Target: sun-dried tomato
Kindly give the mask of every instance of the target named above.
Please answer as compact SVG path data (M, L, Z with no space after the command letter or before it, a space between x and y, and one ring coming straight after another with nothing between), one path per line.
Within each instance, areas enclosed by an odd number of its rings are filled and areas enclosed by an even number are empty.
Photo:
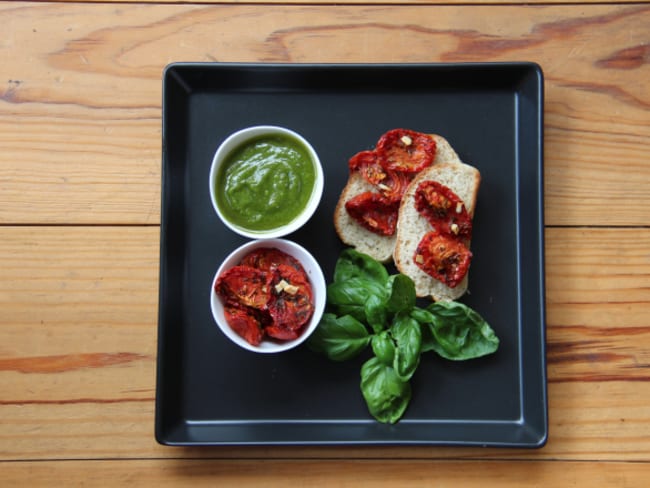
M387 170L400 171L411 173L416 173L431 165L435 157L436 151L436 141L426 134L406 129L393 129L382 135L377 144L376 149L380 164Z
M265 336L278 340L292 340L298 338L313 314L314 306L313 291L308 277L301 263L290 255L276 248L258 248L245 256L240 263L222 274L217 280L214 289L224 302L224 312L227 322L234 331L252 345L259 345Z
M418 245L413 258L416 265L426 273L445 284L451 288L456 287L463 279L467 273L472 256L472 254L463 241L440 233L436 231L431 231L424 235L424 236Z
M377 191L386 199L391 202L400 202L405 191L412 178L410 174L397 171L384 170L385 176L380 183L376 184Z
M364 167L373 166L374 164L378 164L376 151L372 150L366 150L357 153L350 158L348 164L350 172L361 171Z
M298 270L304 271L302 266L296 258L276 248L268 248L259 248L252 251L244 257L240 263L240 265L249 266L264 271L271 271L281 264L289 265Z
M271 326L277 329L287 329L296 331L302 328L310 319L314 311L312 287L305 273L285 265L279 265L275 271L271 296L268 306L268 310L273 322Z
M270 284L272 276L267 272L248 266L239 265L230 269L220 276L215 286L217 292L227 303L234 304L238 304L258 309L264 309L270 297Z
M284 341L293 340L297 339L300 335L301 331L273 325L269 325L264 330L265 334L274 339Z
M419 184L415 193L415 206L419 213L425 217L434 229L441 233L452 236L464 239L471 239L472 231L472 220L462 200L449 188L436 181L427 180Z
M399 202L390 201L378 193L370 192L364 192L352 198L345 203L345 207L350 216L363 227L379 235L390 236L395 233L398 218Z
M225 306L224 313L226 320L232 329L249 343L256 346L260 344L264 336L263 328L259 320L249 308L233 306Z
M357 171L366 181L375 186L375 190L388 200L395 202L400 201L408 185L412 179L413 174L400 171L395 171L384 168L379 162L376 151L362 151L351 158L349 164L351 171Z

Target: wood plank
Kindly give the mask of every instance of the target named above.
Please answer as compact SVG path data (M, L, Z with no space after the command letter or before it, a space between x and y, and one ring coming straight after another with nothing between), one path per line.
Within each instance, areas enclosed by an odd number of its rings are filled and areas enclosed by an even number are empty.
M353 5L365 4L374 5L396 5L395 0L374 0L370 1L348 0L324 2L320 0L259 0L254 3L268 5L316 5L320 6L327 5L331 6L352 4ZM470 3L462 0L410 0L408 4L424 6L428 5L471 4L481 5L486 4L503 4L508 5L524 3L528 5L565 4L567 0L536 0L532 2L514 2L507 0L472 0ZM178 0L139 0L138 3L145 4L171 4L178 3ZM85 3L106 3L117 4L130 3L131 0L85 0ZM250 4L250 0L226 0L217 3L230 4ZM216 4L215 0L193 0L193 4ZM606 3L613 4L618 4L631 3L627 0L611 0ZM59 3L73 3L79 0L49 0L50 2ZM577 0L575 3L591 4L605 2L593 2L593 0ZM647 0L643 0L639 3L647 3Z
M269 10L255 5L168 5L0 2L0 20L6 31L0 44L0 55L6 75L0 86L0 223L121 223L150 224L159 222L161 73L166 64L175 61L322 62L454 62L530 60L540 63L546 74L546 218L549 225L647 225L650 196L646 182L650 180L649 120L650 92L650 63L644 62L648 57L650 5L609 5L513 6L363 6L279 5Z
M547 234L547 258L550 436L548 445L540 451L436 448L276 448L168 449L156 444L153 436L155 380L158 256L158 227L0 227L0 450L0 460L175 457L262 458L477 458L619 460L650 462L649 391L647 387L650 330L640 310L648 310L650 295L642 293L650 273L647 251L650 247L650 229L548 229ZM635 302L626 304L626 296L632 294Z
M549 386L549 442L541 450L448 447L304 446L240 446L193 448L172 448L158 445L154 438L154 402L147 392L129 392L131 381L136 385L146 379L133 377L145 375L134 366L115 369L110 379L98 379L113 397L107 399L89 398L84 390L85 386L76 375L49 375L49 380L60 385L69 392L66 399L50 400L46 391L38 400L22 401L5 388L0 406L0 461L123 458L127 459L158 458L277 459L477 459L581 460L650 462L650 446L648 424L649 391L633 381L552 382ZM45 381L33 376L23 380L34 385ZM3 387L7 388L7 376L3 371ZM151 375L146 375L152 388L154 379Z
M322 460L308 461L287 460L272 461L262 459L253 461L183 460L82 461L23 463L3 463L3 480L10 486L26 484L34 488L50 486L53 479L64 480L68 486L114 486L118 485L172 487L190 483L194 486L285 487L289 481L303 487L329 486L346 487L418 487L429 484L440 488L461 486L470 488L487 486L522 487L547 485L556 486L581 486L600 487L623 486L631 488L645 488L650 482L650 470L648 464L585 462L509 462L388 460L357 461L346 460L326 461Z
M547 355L550 381L607 381L616 380L650 382L650 326L647 321L650 307L650 261L647 256L650 245L650 232L646 229L558 229L546 229L548 351Z
M88 399L98 403L116 401L135 401L152 400L156 342L158 255L159 227L141 228L14 228L0 227L0 323L2 338L0 342L0 387L3 403L19 399L20 403L40 402L51 403L71 401L81 403ZM128 385L123 383L125 371L130 372Z

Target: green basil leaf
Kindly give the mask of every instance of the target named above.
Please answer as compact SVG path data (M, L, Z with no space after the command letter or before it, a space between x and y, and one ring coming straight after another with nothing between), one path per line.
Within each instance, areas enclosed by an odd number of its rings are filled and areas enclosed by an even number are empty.
M358 321L366 322L366 313L365 311L366 303L371 296L381 296L385 293L384 288L371 281L358 277L351 278L343 282L334 282L327 286L327 303L337 311L339 315L344 315L348 314L354 316Z
M419 363L422 343L422 334L420 324L408 314L400 313L394 319L390 332L395 342L396 348L394 357L393 368L398 377L403 381L407 381L411 378Z
M389 277L387 284L388 298L386 306L389 311L394 313L411 309L415 306L416 298L415 286L413 280L407 276L402 274L397 274Z
M330 284L327 291L328 295L328 301L332 304L358 304L365 303L369 296L375 295L383 298L386 295L385 288L370 280L358 277L351 278L343 282L335 282Z
M459 302L437 302L430 305L427 309L432 315L433 320L430 326L431 331L437 343L433 349L444 358L452 360L463 360L475 358L487 355L497 351L499 344L499 340L492 328L478 313L469 307Z
M372 349L376 357L385 365L392 366L395 355L395 345L389 331L384 331L373 336L371 342Z
M432 328L433 321L434 319L432 314L426 310L414 306L409 315L421 325L422 340L421 347L421 353L423 353L434 350L439 345L433 333Z
M334 275L334 282L345 282L352 278L362 278L374 282L380 286L383 287L388 279L388 273L384 265L367 255L359 252L353 249L346 249L340 255L335 266Z
M327 286L327 300L328 304L336 306L341 305L363 305L368 298L370 294L368 287L357 279L355 280L349 280L345 282L336 282L332 283Z
M396 423L403 415L411 399L411 389L410 384L399 379L393 368L384 364L377 358L373 357L363 364L361 371L361 390L369 411L374 418L383 423Z
M387 327L388 317L385 302L383 299L376 295L370 295L367 300L364 307L364 311L367 322L372 328L375 333L379 333Z
M371 338L365 325L351 316L347 315L337 318L335 314L325 313L322 318L319 325L308 340L307 345L314 351L325 355L330 359L336 361L343 361L356 356L367 346Z

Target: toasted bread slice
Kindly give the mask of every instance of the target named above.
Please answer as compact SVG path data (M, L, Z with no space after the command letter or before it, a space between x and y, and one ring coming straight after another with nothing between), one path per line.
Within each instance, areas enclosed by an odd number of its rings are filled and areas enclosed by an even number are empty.
M470 216L473 218L481 176L478 170L472 166L463 164L457 156L445 162L440 162L425 169L409 184L401 202L397 226L395 249L393 259L398 270L415 281L416 294L420 297L430 296L434 300L455 300L467 291L469 272L456 287L452 288L437 280L420 269L414 261L414 255L418 245L424 235L432 229L431 225L415 208L415 193L418 186L423 181L434 180L450 188L463 202Z
M334 214L334 225L339 238L347 245L353 247L358 251L366 254L381 262L386 262L393 258L397 233L391 236L382 236L368 230L357 223L348 213L344 204L353 197L367 191L377 191L374 187L357 173L351 173L347 183L340 196ZM435 134L429 134L436 142L436 155L431 167L446 161L460 161L459 157L445 138Z

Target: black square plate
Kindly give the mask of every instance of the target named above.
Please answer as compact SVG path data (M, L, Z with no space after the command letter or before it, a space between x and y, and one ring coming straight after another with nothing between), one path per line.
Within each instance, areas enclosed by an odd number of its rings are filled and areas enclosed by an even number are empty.
M539 447L547 441L545 342L543 180L543 76L540 67L531 63L477 64L357 65L183 64L168 65L163 79L161 240L156 425L156 440L167 445L287 444L464 445ZM245 241L221 224L210 204L208 174L213 154L221 141L237 129L260 124L281 125L305 135L320 155L325 175L325 193L318 211L304 228L288 237L309 249L321 263L328 282L343 246L334 232L332 217L336 202L348 176L347 159L358 151L373 147L382 132L399 127L445 136L464 161L477 167L483 176L474 221L473 253L469 293L462 298L491 324L501 341L499 352L489 357L458 363L425 354L412 381L413 397L403 419L393 426L376 422L368 413L359 389L359 370L366 357L344 363L333 363L303 347L278 355L261 355L242 350L228 341L214 323L210 310L210 281L224 257Z

